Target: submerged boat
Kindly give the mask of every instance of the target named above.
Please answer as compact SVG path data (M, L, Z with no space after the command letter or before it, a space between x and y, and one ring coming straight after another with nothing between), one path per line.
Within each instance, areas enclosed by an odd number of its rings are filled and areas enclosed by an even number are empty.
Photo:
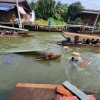
M31 34L27 32L23 32L25 33L18 33L19 36L23 37L27 37L34 36L34 34Z
M61 56L61 54L57 55L53 55L55 56L52 58L48 58L50 57L46 58L46 56L43 56L35 58L34 60L38 60L39 61L44 60L48 60L57 58Z

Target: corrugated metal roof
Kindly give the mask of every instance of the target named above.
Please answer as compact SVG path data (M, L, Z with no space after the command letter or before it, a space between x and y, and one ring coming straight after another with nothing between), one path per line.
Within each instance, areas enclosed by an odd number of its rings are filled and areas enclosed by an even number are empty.
M0 3L0 6L8 6L13 7L17 4L5 3Z
M0 10L4 11L8 11L12 9L14 7L8 6L0 6Z
M82 9L76 12L79 13L87 13L94 14L98 14L99 10L86 9Z
M0 0L0 6L13 6L13 8L16 4L16 0ZM22 2L24 6L21 5L24 9L30 12L32 11L32 10L27 1L28 0L18 0L19 6Z
M5 2L9 3L13 3L11 2L15 3L17 1L15 0L0 0L0 2L2 2L7 3ZM21 2L26 0L18 0L18 2Z

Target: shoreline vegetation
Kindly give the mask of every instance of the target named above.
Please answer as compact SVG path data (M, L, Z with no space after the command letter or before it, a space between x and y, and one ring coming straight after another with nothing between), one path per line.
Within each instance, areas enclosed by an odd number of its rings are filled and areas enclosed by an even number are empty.
M51 18L47 20L39 19L35 20L32 24L41 24L48 25L48 22L51 21L52 23L52 25L65 25L66 23L66 22L58 20L56 20L52 18Z
M54 0L45 0L47 1L43 0L37 0L39 1L32 0L34 1L30 1L29 4L31 8L35 11L35 21L31 24L41 24L48 25L49 27L48 22L51 21L52 23L51 27L52 26L56 25L63 26L61 25L66 25L66 23L70 20L72 15L74 15L74 13L75 13L79 10L84 8L85 7L81 4L82 3L78 1L73 3L69 5L66 3L64 4L59 1L57 2Z

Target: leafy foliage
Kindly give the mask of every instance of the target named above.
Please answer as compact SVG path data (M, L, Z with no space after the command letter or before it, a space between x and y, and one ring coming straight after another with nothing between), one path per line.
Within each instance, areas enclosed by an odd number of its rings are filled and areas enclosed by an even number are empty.
M100 29L100 20L97 24L97 28L98 26Z
M75 23L75 24L79 25L82 24L83 20L80 18L76 18Z
M48 26L48 22L51 21L52 23L52 25L60 25L67 24L63 21L59 21L52 18L47 19L49 20L38 19L40 20L35 20L34 23L37 24L47 24Z
M31 0L33 1L29 2L30 7L35 10L36 9L36 5L35 0Z
M66 17L68 8L68 5L67 4L63 4L59 1L56 5L56 9L55 18L58 20L62 20L66 21Z
M36 17L38 18L47 20L49 16L50 17L53 17L55 10L55 1L53 0L45 0L47 1L43 0L38 0L36 3L36 8L37 6L36 13Z
M56 20L57 21L61 23L62 22L66 22L70 16L71 16L78 10L82 8L84 8L81 4L80 2L76 2L71 4L71 5L68 6L68 4L62 4L60 1L56 3L55 0L33 0L29 3L31 7L31 8L35 10L35 15L37 20L42 20L40 19L47 20L48 22L49 18L52 18L54 24L55 22L56 24Z

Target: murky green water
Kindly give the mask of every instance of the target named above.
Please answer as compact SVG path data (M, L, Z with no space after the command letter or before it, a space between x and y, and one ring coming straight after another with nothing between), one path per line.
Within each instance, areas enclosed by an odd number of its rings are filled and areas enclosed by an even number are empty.
M4 37L0 37L0 50L1 52L10 51L29 50L32 50L41 49L41 51L34 52L28 53L0 53L0 100L8 100L10 97L17 83L34 83L53 84L61 84L65 81L67 80L79 88L85 90L100 90L99 85L100 87L100 54L95 52L99 48L92 48L94 47L89 48L71 47L67 50L63 49L62 47L58 48L54 46L51 45L53 41L54 42L64 39L64 37L58 33L46 32L35 32L35 36L34 37L10 38ZM78 52L80 53L80 57L84 60L84 59L88 59L91 61L87 65L81 68L77 64L77 68L73 68L71 64L69 62L70 58L72 55L70 54L74 51ZM43 48L51 48L46 52L52 52L56 54L61 54L63 55L59 58L53 60L43 61L35 61L34 58L40 56L40 54L44 52ZM7 60L11 61L10 64L6 64Z

